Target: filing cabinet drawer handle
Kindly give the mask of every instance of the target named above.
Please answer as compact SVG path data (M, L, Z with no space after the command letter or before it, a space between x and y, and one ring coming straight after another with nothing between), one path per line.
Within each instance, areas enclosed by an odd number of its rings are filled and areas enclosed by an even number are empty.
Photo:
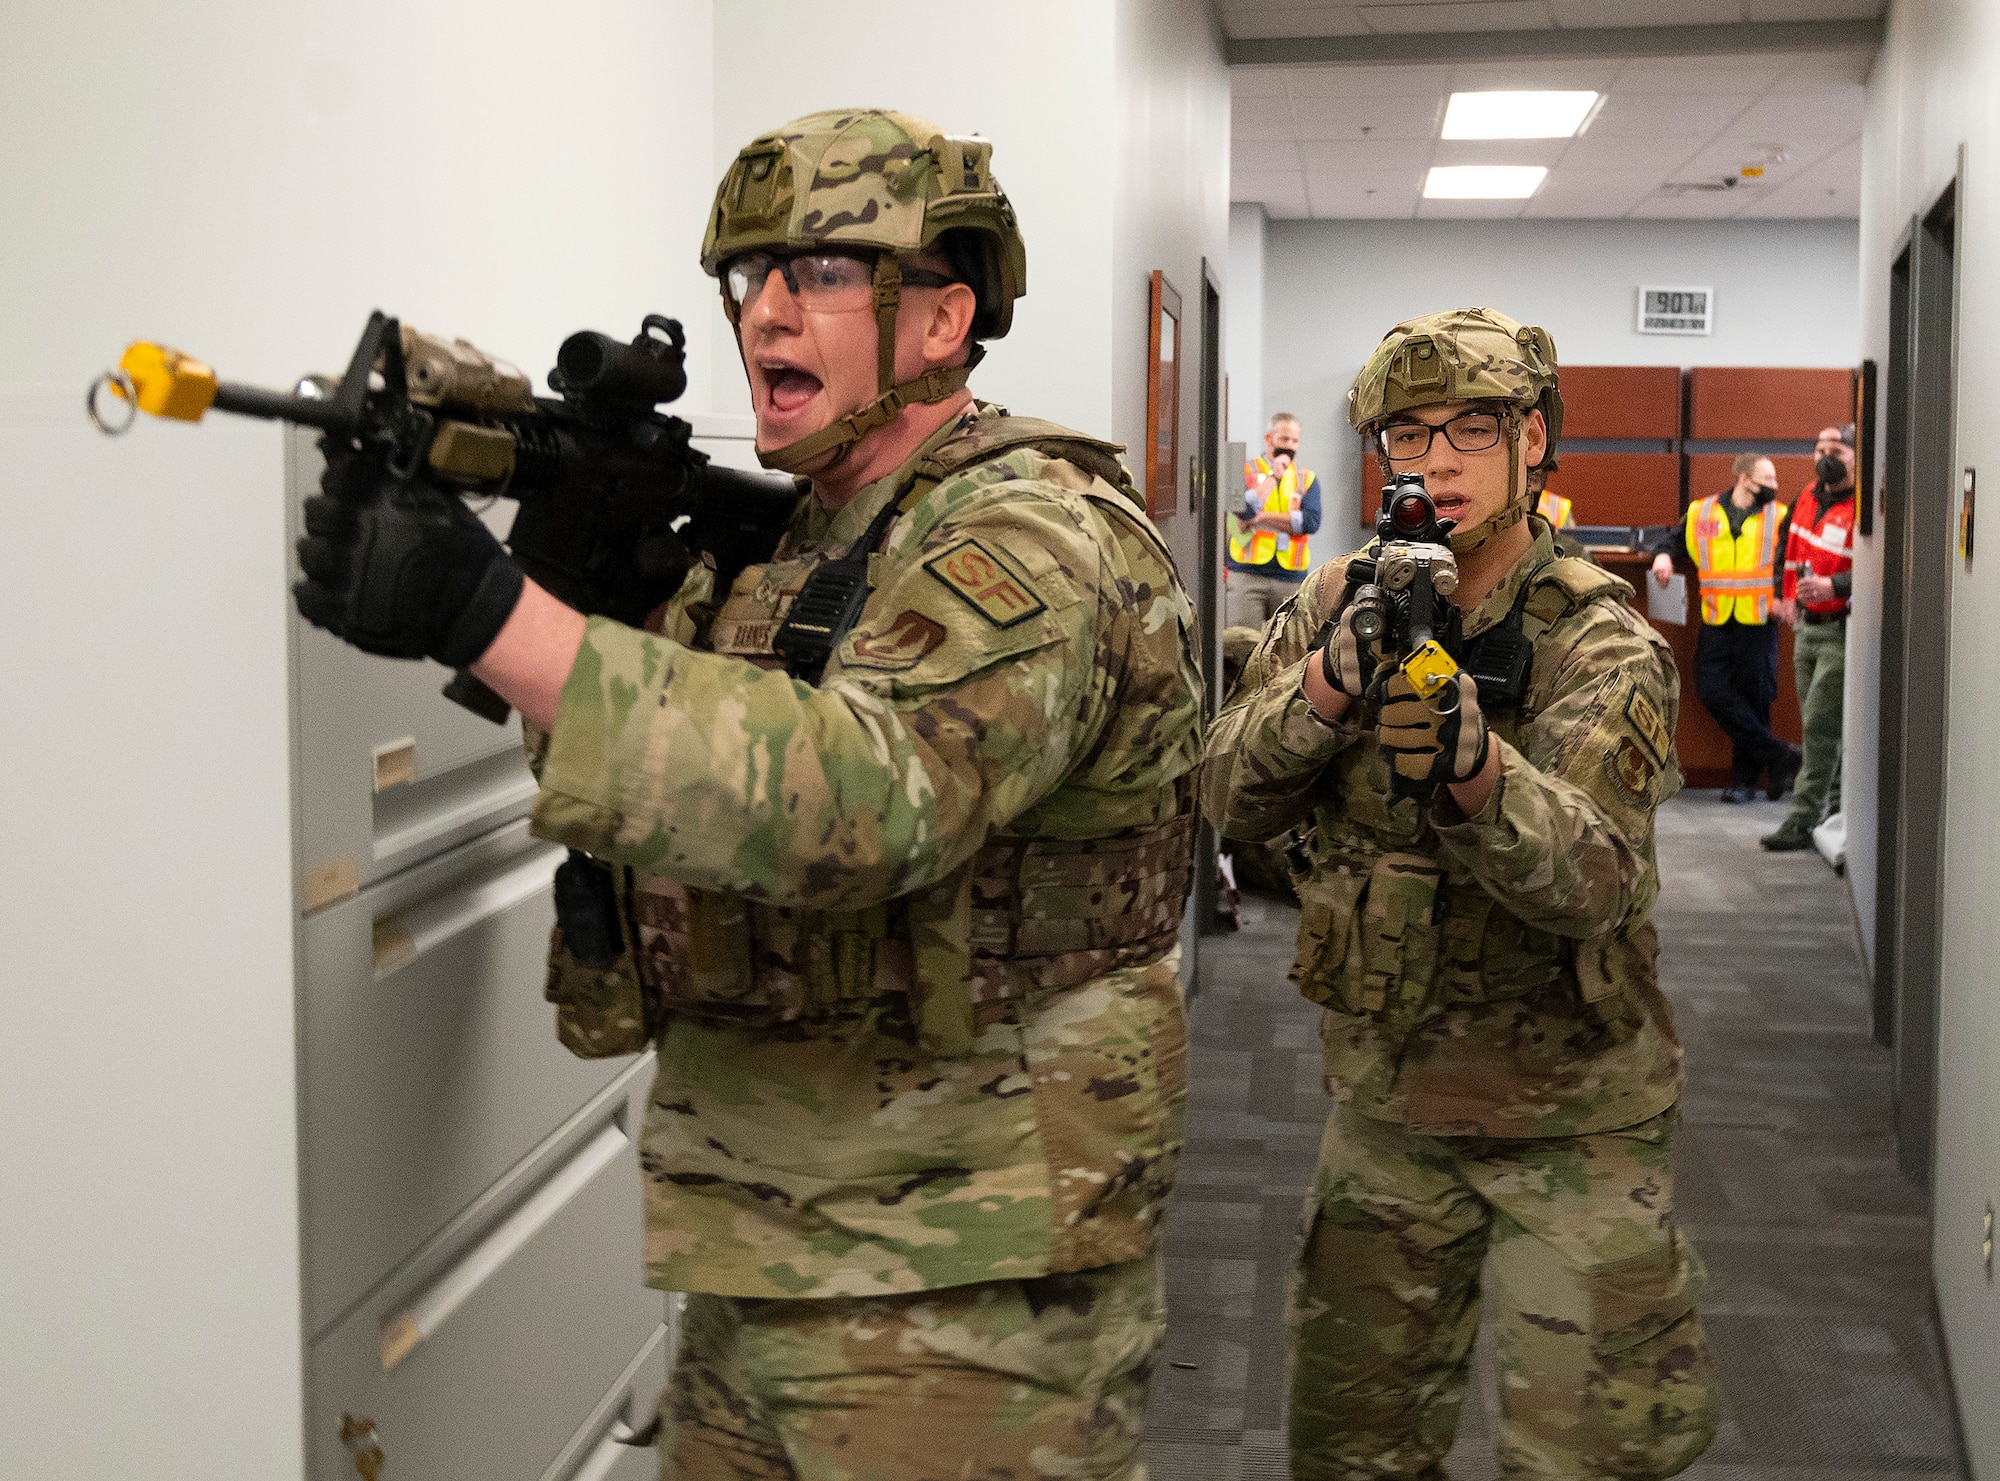
M616 1425L588 1453L569 1481L604 1481L635 1444L652 1444L651 1440L640 1441L637 1437L639 1433L620 1423Z
M551 847L536 852L498 874L452 890L418 904L380 916L373 923L374 979L379 982L450 939L550 888L556 869L565 856L563 849Z
M608 1122L521 1205L399 1311L383 1319L380 1360L384 1371L392 1370L420 1344L437 1333L451 1316L630 1145L620 1124Z

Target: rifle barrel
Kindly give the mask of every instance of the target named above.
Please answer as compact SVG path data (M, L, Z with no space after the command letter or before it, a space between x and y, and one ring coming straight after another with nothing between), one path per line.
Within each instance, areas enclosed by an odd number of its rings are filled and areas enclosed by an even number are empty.
M267 419L277 419L330 431L347 431L347 410L333 401L224 382L217 385L213 408L228 413Z

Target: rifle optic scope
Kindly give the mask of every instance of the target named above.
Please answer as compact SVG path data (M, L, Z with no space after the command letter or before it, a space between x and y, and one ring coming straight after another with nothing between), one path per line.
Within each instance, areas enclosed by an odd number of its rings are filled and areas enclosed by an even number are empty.
M579 331L569 336L559 348L552 387L565 396L580 396L645 408L676 400L686 389L684 333L678 321L650 313L643 322L641 332L628 343L594 331Z

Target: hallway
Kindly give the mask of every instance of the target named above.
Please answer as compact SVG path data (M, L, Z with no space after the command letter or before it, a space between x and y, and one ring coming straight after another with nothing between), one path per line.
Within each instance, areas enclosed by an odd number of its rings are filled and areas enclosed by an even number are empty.
M1955 1444L1930 1295L1928 1226L1920 1195L1897 1175L1889 1123L1890 1059L1867 1035L1867 983L1856 956L1845 889L1815 854L1767 855L1754 841L1783 815L1777 804L1722 808L1708 791L1673 801L1660 815L1662 974L1689 1057L1679 1167L1679 1206L1712 1275L1704 1312L1724 1383L1725 1424L1707 1456L1686 1474L1710 1481L1865 1481L1965 1475ZM1291 1244L1324 1113L1313 1010L1285 984L1296 912L1261 896L1245 902L1243 932L1205 941L1186 1161L1167 1235L1172 1326L1149 1426L1152 1481L1274 1481L1285 1476L1282 1308ZM1453 1481L1487 1481L1494 1476L1492 1374L1482 1346L1451 1466Z

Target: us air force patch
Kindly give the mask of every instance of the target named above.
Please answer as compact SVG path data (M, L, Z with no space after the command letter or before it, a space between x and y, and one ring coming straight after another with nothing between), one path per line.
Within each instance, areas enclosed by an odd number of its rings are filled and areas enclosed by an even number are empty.
M1652 784L1658 769L1648 759L1639 745L1631 737L1620 737L1606 756L1606 770L1612 780L1626 796L1640 803L1649 802Z
M1665 765L1672 744L1671 737L1663 720L1658 711L1640 690L1635 687L1630 694L1625 709L1626 715L1654 762L1659 765Z
M924 563L924 568L996 627L1008 628L1046 610L1045 605L1031 589L976 538L967 537Z
M941 624L913 610L906 610L899 614L881 631L865 631L856 634L851 646L853 664L886 670L899 670L911 667L947 640L948 632Z

